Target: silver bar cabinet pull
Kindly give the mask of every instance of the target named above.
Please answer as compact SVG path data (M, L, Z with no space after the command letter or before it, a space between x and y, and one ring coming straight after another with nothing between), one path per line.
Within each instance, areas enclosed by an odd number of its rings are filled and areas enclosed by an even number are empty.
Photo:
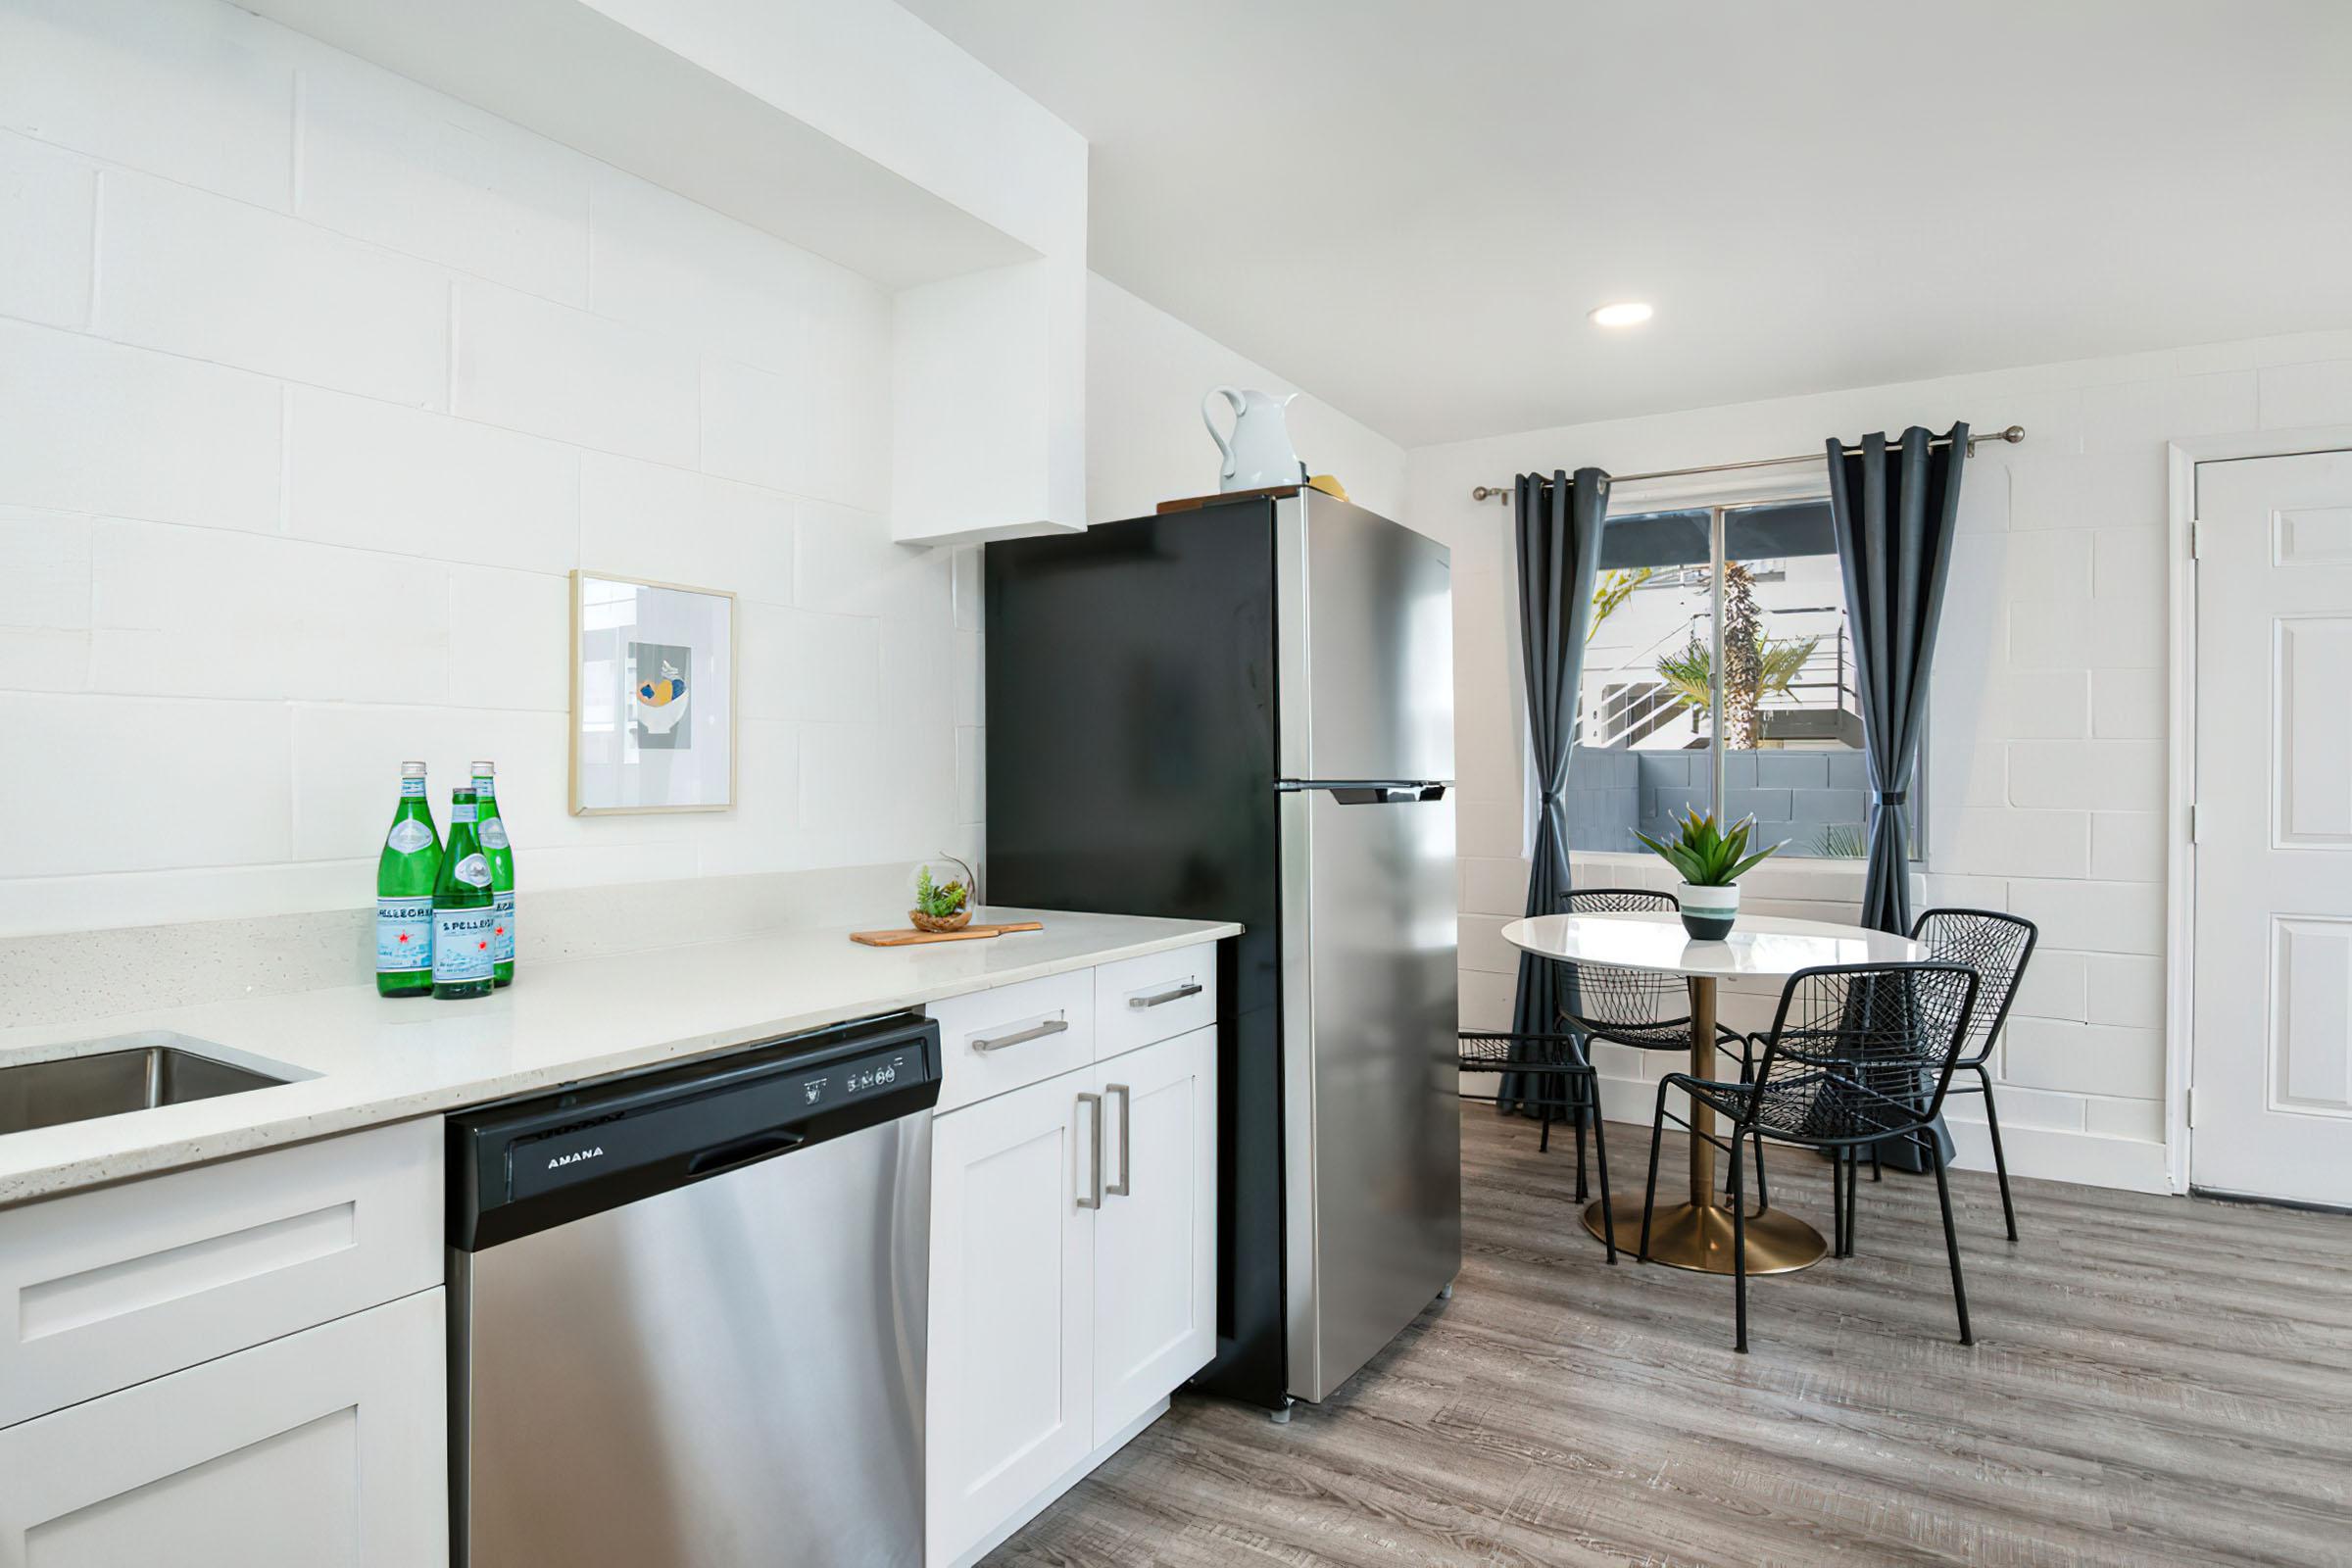
M1067 1031L1070 1026L1066 1019L1056 1017L1043 1021L1029 1028L1005 1035L992 1038L975 1037L970 1040L971 1049L983 1053L992 1052Z
M1129 1086L1122 1084L1107 1084L1105 1093L1119 1097L1118 1180L1103 1190L1110 1196L1131 1197L1131 1167L1130 1158L1131 1139L1130 1124L1131 1091Z
M1077 1207L1093 1209L1102 1209L1104 1195L1103 1178L1103 1114L1102 1096L1082 1091L1076 1098L1080 1105L1091 1105L1091 1148L1092 1197L1081 1196L1076 1199Z
M1154 1007L1200 994L1203 988L1200 983L1188 980L1169 990L1149 996L1131 996L1128 1000L1129 1007L1136 1009Z

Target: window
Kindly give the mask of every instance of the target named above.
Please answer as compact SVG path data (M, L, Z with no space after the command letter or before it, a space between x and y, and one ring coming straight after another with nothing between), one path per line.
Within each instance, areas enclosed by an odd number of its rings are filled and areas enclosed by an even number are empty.
M1827 501L1805 499L1611 516L1604 530L1569 783L1570 845L1578 851L1639 850L1636 830L1658 837L1685 810L1712 811L1730 821L1753 815L1762 841L1787 840L1783 855L1858 858L1864 852L1868 800L1861 718L1838 559ZM1722 667L1717 667L1716 627L1722 626Z

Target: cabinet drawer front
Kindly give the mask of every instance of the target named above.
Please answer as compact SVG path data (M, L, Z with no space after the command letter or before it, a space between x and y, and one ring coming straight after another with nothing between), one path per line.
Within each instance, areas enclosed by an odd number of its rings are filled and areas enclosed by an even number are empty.
M435 1116L0 1211L0 1427L434 1286L442 1278L442 1127Z
M135 1563L280 1565L345 1564L355 1568L438 1568L448 1556L444 1302L437 1288L0 1431L0 1562L103 1568Z
M938 1109L944 1111L1037 1082L1089 1062L1095 1057L1094 970L1081 970L932 1003L927 1011L941 1026L944 1080Z
M1145 956L1104 965L1096 971L1097 1060L1212 1024L1216 1018L1216 946L1212 943Z

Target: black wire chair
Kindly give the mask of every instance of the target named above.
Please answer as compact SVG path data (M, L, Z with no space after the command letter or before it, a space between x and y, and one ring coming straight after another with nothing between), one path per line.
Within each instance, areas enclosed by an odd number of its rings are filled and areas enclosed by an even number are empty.
M1566 1020L1585 1036L1642 1051L1670 1051L1688 1057L1690 1050L1691 1017L1689 981L1678 975L1586 963L1568 963ZM1671 893L1636 888L1601 888L1572 891L1564 897L1565 913L1680 912L1679 899ZM1748 1076L1747 1042L1740 1031L1718 1022L1717 1051L1740 1059L1742 1080ZM1755 1154L1760 1208L1768 1198L1760 1144Z
M1736 1350L1747 1350L1745 1211L1742 1203L1740 1147L1745 1140L1780 1142L1833 1152L1837 1256L1849 1255L1859 1149L1886 1139L1912 1137L1936 1174L1962 1344L1973 1344L1944 1161L1932 1128L1970 1035L1980 983L1976 970L1958 962L1920 961L1809 968L1790 976L1748 1080L1733 1084L1671 1073L1659 1085L1639 1257L1647 1262L1662 1130L1669 1118L1700 1137L1688 1119L1669 1116L1667 1095L1677 1089L1733 1122L1729 1142L1706 1135L1730 1155L1736 1293Z
M2037 928L2032 921L2003 912L1955 907L1923 910L1911 931L1912 940L1926 947L1933 960L1964 964L1980 974L1981 990L1967 1038L1962 1044L1955 1068L1974 1074L1975 1082L1955 1078L1950 1094L1983 1094L2008 1240L2019 1240L1987 1060L2037 940Z
M1574 1121L1577 1143L1577 1203L1587 1202L1586 1141L1588 1120L1595 1152L1607 1263L1615 1264L1617 1257L1597 1079L1578 1037L1572 1034L1463 1030L1458 1034L1457 1066L1462 1073L1521 1074L1530 1092L1511 1097L1514 1102L1535 1102L1541 1119L1540 1152L1547 1152L1550 1128L1561 1111ZM1503 1097L1461 1094L1460 1099L1483 1102L1498 1102Z
M1689 1053L1690 1046L1690 995L1687 980L1677 975L1586 963L1569 963L1568 1021L1584 1035L1634 1049ZM1564 896L1564 913L1679 912L1679 900L1671 893L1642 889L1605 888L1574 891ZM1742 1041L1739 1031L1718 1023L1719 1044L1737 1047Z

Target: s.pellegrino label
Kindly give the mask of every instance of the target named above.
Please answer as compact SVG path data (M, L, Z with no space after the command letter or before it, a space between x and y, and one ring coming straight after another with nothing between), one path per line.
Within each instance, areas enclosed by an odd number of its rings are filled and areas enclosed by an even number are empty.
M432 981L437 987L489 981L493 974L492 940L496 917L494 907L457 908L435 907L432 912Z
M376 895L376 983L379 994L393 997L429 995L432 986L431 973L433 898L444 858L424 790L424 763L404 763L395 811L379 854Z
M377 901L376 927L376 972L380 975L425 974L431 970L433 954L433 905L429 894L421 896L380 897Z

